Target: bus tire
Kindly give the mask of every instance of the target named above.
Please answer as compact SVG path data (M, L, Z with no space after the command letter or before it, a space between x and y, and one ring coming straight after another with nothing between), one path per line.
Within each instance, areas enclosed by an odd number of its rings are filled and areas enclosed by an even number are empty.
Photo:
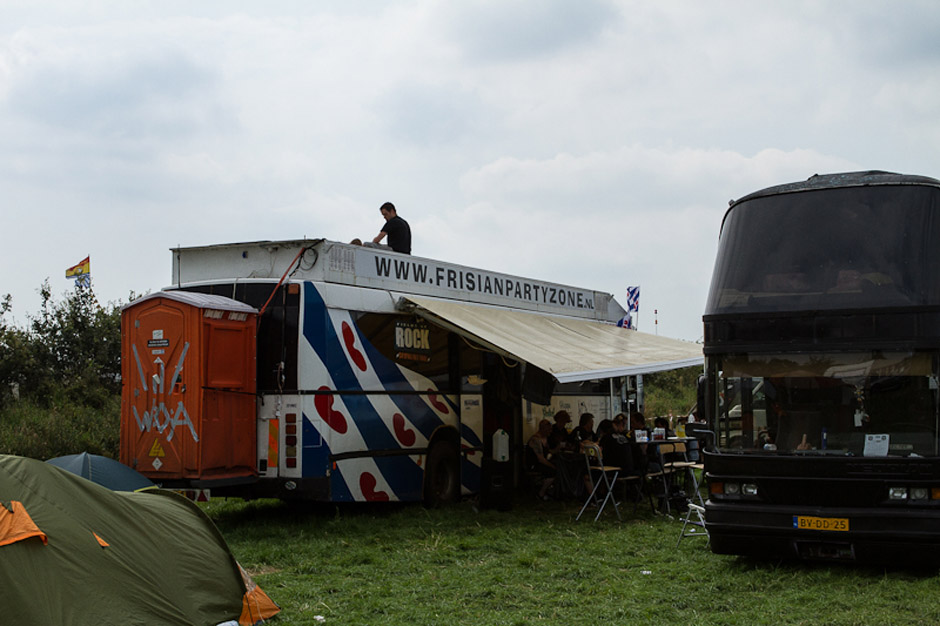
M448 442L438 442L432 446L427 456L425 471L425 505L431 508L438 507L456 502L460 492L459 454L455 444Z

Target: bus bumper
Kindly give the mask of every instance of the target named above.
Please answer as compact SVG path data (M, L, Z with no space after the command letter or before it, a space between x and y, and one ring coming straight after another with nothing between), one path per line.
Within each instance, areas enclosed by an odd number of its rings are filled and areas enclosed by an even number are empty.
M934 510L891 508L818 508L718 502L710 500L706 503L706 523L712 551L718 554L740 555L763 558L816 560L887 564L901 564L936 567L940 564L940 509ZM797 528L800 518L828 520L844 520L848 530L815 530Z

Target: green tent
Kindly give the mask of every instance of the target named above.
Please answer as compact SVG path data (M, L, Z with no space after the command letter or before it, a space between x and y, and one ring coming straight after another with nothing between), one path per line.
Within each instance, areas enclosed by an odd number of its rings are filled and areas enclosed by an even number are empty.
M27 458L0 454L0 607L4 623L44 626L117 625L181 625L256 624L276 613L278 609L240 568L214 524L190 501L172 492L155 489L141 492L115 492L54 466Z

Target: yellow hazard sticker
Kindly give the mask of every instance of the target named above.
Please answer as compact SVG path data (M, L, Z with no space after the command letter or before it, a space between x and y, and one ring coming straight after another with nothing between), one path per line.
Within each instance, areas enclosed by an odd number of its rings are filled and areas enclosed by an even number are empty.
M149 454L150 457L164 457L165 453L159 441L160 440L154 440L153 444L151 447Z

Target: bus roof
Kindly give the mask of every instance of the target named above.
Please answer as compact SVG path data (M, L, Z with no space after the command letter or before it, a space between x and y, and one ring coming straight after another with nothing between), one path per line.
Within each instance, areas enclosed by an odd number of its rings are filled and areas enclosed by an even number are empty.
M348 244L320 239L262 241L173 248L172 288L178 288L203 283L222 282L278 281L290 270L289 281L311 281L408 294L416 294L615 323L627 313L611 294L584 288L521 277L415 256L402 254L383 248Z
M826 189L867 186L886 185L922 185L940 187L940 181L930 177L915 175L907 175L896 173L876 170L827 174L815 174L804 181L790 183L769 187L749 194L737 200L729 201L729 210L740 203L760 197Z

